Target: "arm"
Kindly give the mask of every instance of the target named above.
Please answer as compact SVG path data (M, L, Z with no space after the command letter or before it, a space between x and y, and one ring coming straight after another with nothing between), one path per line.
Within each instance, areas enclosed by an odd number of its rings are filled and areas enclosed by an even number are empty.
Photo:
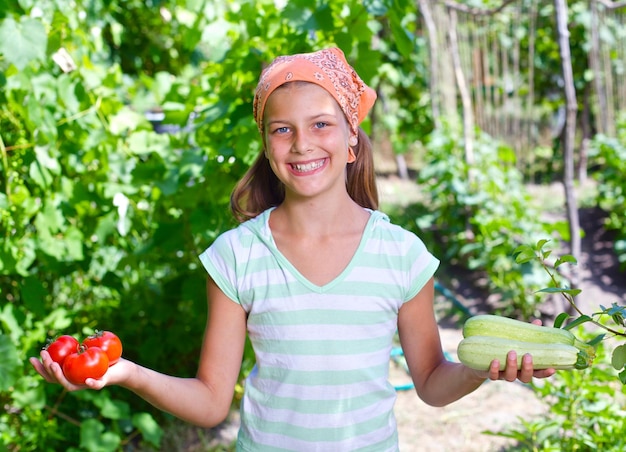
M207 427L215 426L224 420L229 411L242 360L246 333L246 314L242 307L230 300L209 277L207 284L207 293L209 301L209 312L197 374L195 378L182 378L166 375L146 368L127 360L122 359L108 370L101 380L88 379L85 386L93 389L100 389L109 385L117 385L127 388L156 407L190 423ZM59 365L51 361L47 352L41 351L42 361L31 357L31 362L37 371L49 382L58 382L70 391L82 389L86 387L73 385L66 380Z
M432 278L417 295L400 308L398 320L398 329L401 343L416 390L421 399L432 406L444 406L461 398L475 390L488 378L493 380L504 379L511 382L517 379L523 382L528 382L534 377L548 377L555 372L551 369L534 371L530 354L524 357L521 371L517 371L516 354L512 350L507 357L507 369L500 372L498 360L494 360L489 371L483 372L473 370L461 364L447 361L442 351L438 327L434 312L434 282Z

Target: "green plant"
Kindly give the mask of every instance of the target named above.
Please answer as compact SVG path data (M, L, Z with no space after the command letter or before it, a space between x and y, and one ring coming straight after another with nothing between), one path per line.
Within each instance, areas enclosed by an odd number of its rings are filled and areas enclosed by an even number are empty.
M528 318L535 314L540 297L527 291L527 287L539 287L547 281L536 263L528 262L520 272L514 271L515 263L511 256L513 250L533 237L545 233L546 227L534 209L524 187L521 175L515 167L513 150L484 134L479 134L474 148L475 162L467 162L463 153L463 144L457 129L450 127L432 132L427 144L426 165L420 172L418 182L422 188L424 211L415 221L420 233L439 256L449 263L461 265L469 269L485 272L488 291L499 294L500 300L497 310L511 317Z
M349 0L326 2L257 0L240 2L165 0L152 8L137 0L124 2L98 0L65 2L24 0L0 5L0 279L0 352L0 406L0 446L18 450L115 450L133 441L159 448L163 414L128 391L115 388L97 393L64 393L36 376L26 357L36 356L47 340L70 328L82 335L91 334L98 325L114 325L126 345L124 355L151 368L175 375L194 375L206 320L206 275L197 257L219 234L235 225L228 208L230 191L262 146L252 116L252 97L261 68L280 52L302 52L329 45L341 45L364 79L375 82L381 60L414 54L414 43L405 29L416 24L405 19L404 11L416 9L408 3L395 13L390 3ZM371 47L372 40L383 27L397 38L380 49ZM241 374L241 380L254 365L254 353L247 343ZM235 403L240 396L242 385L236 386ZM168 331L165 338L149 331Z
M602 331L588 344L595 345L609 338L626 339L626 306L621 306L616 303L609 307L599 306L599 311L588 314L582 311L577 304L575 297L581 293L580 289L565 287L561 282L557 270L563 265L577 265L576 259L570 255L563 255L551 262L547 261L553 252L546 247L550 240L539 240L535 245L522 245L516 249L514 253L516 262L522 264L532 261L538 262L549 276L551 285L540 290L539 293L559 294L564 297L568 304L575 312L574 320L565 324L571 316L567 313L562 313L557 316L554 325L557 329L562 326L567 329L571 329L586 323L592 324ZM619 380L626 386L626 345L621 344L612 351L611 365L619 372Z
M626 180L624 176L626 172L626 112L617 123L618 135L613 138L603 135L598 135L594 137L590 151L590 158L598 167L592 172L599 184L597 198L597 203L607 214L606 225L607 229L615 231L616 235L614 243L614 249L618 257L622 269L626 269Z
M604 345L601 343L596 346L597 355L594 365L582 371L559 371L549 379L531 383L533 391L549 408L549 414L532 419L527 419L522 416L518 418L520 425L501 432L488 431L483 433L514 439L517 444L505 450L512 451L543 451L579 451L600 450L610 452L621 452L626 446L626 412L623 407L626 400L625 387L616 383L615 371L610 364ZM591 339L593 336L579 328L578 336Z

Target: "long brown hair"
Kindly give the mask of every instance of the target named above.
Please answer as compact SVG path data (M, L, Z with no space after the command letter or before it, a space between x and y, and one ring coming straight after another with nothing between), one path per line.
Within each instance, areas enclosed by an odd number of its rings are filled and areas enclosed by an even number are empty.
M236 185L231 195L230 205L232 213L238 221L242 222L255 217L267 209L281 204L286 196L283 184L275 175L263 150L245 174ZM359 126L358 133L358 144L352 147L356 158L354 162L348 164L346 185L348 193L353 200L362 207L374 210L378 208L378 193L375 175L372 145L366 133Z

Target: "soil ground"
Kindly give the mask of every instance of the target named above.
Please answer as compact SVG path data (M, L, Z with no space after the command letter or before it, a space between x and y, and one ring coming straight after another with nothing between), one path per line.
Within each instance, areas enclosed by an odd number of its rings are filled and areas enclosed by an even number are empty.
M424 404L412 389L398 390L395 412L398 424L401 452L443 452L453 450L463 452L490 452L503 451L515 442L503 437L485 434L484 431L503 431L520 423L520 417L527 420L546 415L548 408L533 392L529 387L520 383L496 382L489 381L473 393L458 401L445 407L437 408ZM585 232L582 244L582 255L578 265L581 281L580 286L586 304L592 309L615 302L621 304L626 303L626 273L620 272L618 263L612 249L613 239L603 228L603 214L595 208L582 208L580 212L581 227ZM214 430L191 429L187 427L177 426L167 432L163 450L187 452L198 451L227 451L236 437L238 425L238 415L234 412L231 419ZM456 348L462 337L459 320L453 310L443 310L439 322L443 348L451 359L456 359ZM473 288L471 282L461 277L452 281L454 294L466 309L475 314L483 312L487 309L484 297ZM391 197L397 202L404 203L411 202L415 189L415 183L386 178L380 185L382 199ZM398 386L409 384L410 378L401 366L392 361L390 365L392 382ZM544 197L559 206L560 186L537 188L535 195ZM557 209L550 214L560 218L564 215ZM550 307L546 307L546 314L550 315Z

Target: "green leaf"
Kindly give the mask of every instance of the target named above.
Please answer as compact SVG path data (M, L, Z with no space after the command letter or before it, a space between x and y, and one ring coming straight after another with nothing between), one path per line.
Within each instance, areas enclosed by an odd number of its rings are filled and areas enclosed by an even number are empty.
M47 37L45 27L40 21L27 17L24 18L18 23L10 17L0 23L0 52L8 62L13 64L20 70L24 69L32 60L42 60L46 57Z
M122 135L130 131L135 130L142 124L147 122L143 116L129 108L123 108L116 114L111 116L109 120L110 122L110 132L114 135Z
M38 185L43 189L47 190L52 181L52 177L48 169L44 167L36 160L30 164L29 173L30 178Z
M100 413L103 417L116 420L123 419L127 419L130 415L130 408L128 403L121 401L114 400L108 397L100 399L94 402L100 409Z
M21 284L21 295L25 307L38 317L43 317L46 315L45 300L48 293L39 279L33 276L25 277Z
M543 249L543 247L551 240L545 239L540 239L536 244L536 248L534 249L538 250L538 251Z
M563 255L555 261L554 267L556 268L565 263L570 263L574 265L578 264L577 263L577 260L571 255Z
M35 146L35 151L36 159L40 166L48 170L52 173L58 175L61 169L57 158L54 158L50 155L48 147L39 146Z
M6 335L0 333L0 392L9 390L18 380L21 376L21 362L18 356L17 350L10 338Z
M582 315L578 317L573 321L565 326L564 329L569 330L578 326L585 323L592 321L591 317L590 317L586 315Z
M554 322L554 327L559 328L561 328L564 324L566 320L570 317L569 314L565 313L560 313L556 318Z
M169 150L169 143L170 145L169 137L165 135L159 135L153 132L143 131L139 131L132 134L127 141L128 147L130 152L136 155L146 155L155 152L164 156Z
M606 336L607 335L603 333L598 335L591 340L587 342L588 345L595 346L601 342Z
M542 293L561 293L568 294L572 296L575 296L581 293L583 291L580 289L572 289L556 287L550 287L552 288L547 288L541 289L537 292Z
M77 228L72 226L66 229L64 236L64 242L65 246L66 254L68 260L77 261L83 260L84 256L83 250L84 238L83 233Z
M132 420L133 425L139 429L142 434L144 439L156 447L160 446L161 441L163 434L162 430L154 419L149 413L141 412L133 415Z
M618 345L614 350L612 354L611 363L615 370L619 370L623 369L626 364L626 345Z
M10 338L13 343L17 343L24 333L24 328L27 326L23 324L23 315L20 309L18 309L14 303L7 303L0 312L0 325L2 325L4 331L8 332ZM0 355L1 358L4 355Z
M405 57L409 58L414 51L414 41L415 37L403 26L402 21L403 17L399 16L396 10L390 9L388 12L390 22L390 26L394 41L401 55Z
M80 446L90 452L115 452L121 444L121 438L116 434L109 431L105 432L105 427L102 423L95 419L87 419L81 423L80 434Z
M33 375L21 376L16 383L15 389L12 393L12 402L15 407L20 408L27 408L35 410L40 410L44 408L46 403L45 386L41 382L41 377L37 374Z
M536 259L536 255L534 250L528 246L522 245L515 250L513 254L515 258L515 262L519 264L524 264Z

